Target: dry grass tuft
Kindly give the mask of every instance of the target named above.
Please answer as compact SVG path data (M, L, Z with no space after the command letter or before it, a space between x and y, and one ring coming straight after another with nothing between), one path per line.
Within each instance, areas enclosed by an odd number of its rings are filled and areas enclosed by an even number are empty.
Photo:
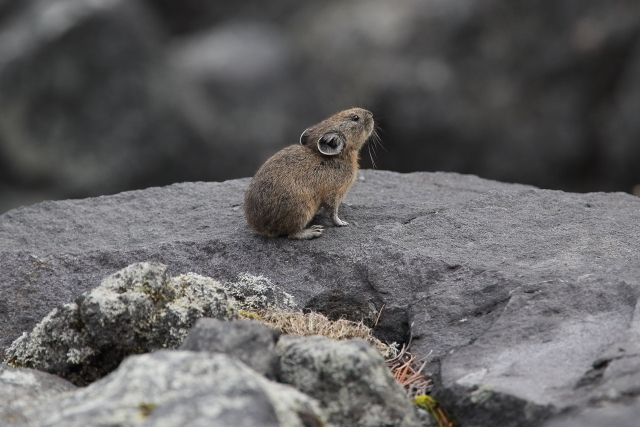
M399 353L393 357L388 357L386 361L395 378L404 388L409 397L414 398L420 395L424 395L430 391L432 387L432 381L421 373L427 362L423 362L419 367L416 363L417 357L408 352L408 348L404 344Z
M397 349L382 342L373 336L370 328L359 322L354 322L343 319L332 321L327 318L322 314L313 312L309 313L296 312L274 311L260 311L259 312L247 311L241 311L238 318L250 319L254 319L266 326L283 331L281 333L301 336L320 335L339 341L349 339L360 338L366 341L376 348L385 358L394 357L397 353Z
M343 319L332 321L321 314L313 312L309 313L278 311L254 311L240 310L239 319L253 319L268 327L280 330L284 334L288 334L301 336L320 335L336 340L344 340L356 338L364 339L377 349L385 358L388 366L397 382L404 388L408 396L413 399L414 403L429 412L436 422L438 427L449 427L453 426L446 415L433 399L428 394L432 387L432 381L422 373L427 362L422 363L418 366L417 358L408 351L410 344L399 349L393 345L387 345L373 336L371 329L360 322L354 322Z
M394 377L404 388L410 398L428 393L433 383L422 372L426 362L418 366L416 361L417 357L410 354L406 345L400 351L394 346L385 344L373 336L370 328L360 322L355 322L342 319L335 321L331 321L322 314L313 312L309 313L277 311L250 311L242 310L239 314L240 318L257 320L264 325L282 331L282 333L301 336L320 335L336 340L344 340L356 338L364 339L377 349L384 357Z

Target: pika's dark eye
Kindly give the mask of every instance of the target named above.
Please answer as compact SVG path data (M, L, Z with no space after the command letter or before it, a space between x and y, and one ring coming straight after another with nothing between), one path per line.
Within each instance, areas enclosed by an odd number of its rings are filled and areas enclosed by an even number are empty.
M354 115L351 116L351 118L353 121L357 121L359 120L359 116L354 114Z

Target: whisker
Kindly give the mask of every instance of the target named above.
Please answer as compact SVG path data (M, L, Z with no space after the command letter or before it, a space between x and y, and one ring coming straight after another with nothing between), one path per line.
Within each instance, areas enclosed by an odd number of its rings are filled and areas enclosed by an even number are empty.
M377 167L373 158L371 151L371 145L368 145L368 149L372 165L373 169L376 169Z
M374 125L375 129L383 134L385 134L385 132L383 128L379 126L380 125L376 122Z
M381 128L379 128L376 124L376 126L373 133L372 132L374 145L379 145L386 153L387 151L383 144L382 145L382 140L378 133L378 130L382 131Z

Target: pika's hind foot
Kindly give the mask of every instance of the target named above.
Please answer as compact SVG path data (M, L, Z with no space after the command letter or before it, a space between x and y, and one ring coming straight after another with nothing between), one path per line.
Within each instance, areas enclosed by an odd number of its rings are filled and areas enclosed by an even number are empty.
M288 235L287 237L290 239L307 240L319 237L322 235L324 228L320 225L314 225L310 227Z

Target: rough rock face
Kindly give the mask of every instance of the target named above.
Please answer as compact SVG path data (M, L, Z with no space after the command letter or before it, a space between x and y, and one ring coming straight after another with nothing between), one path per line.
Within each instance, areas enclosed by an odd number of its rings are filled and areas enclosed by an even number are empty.
M154 260L166 264L169 276L191 272L229 282L242 272L266 277L292 295L302 308L319 295L347 295L349 304L358 301L383 309L379 323L386 325L386 340L402 342L413 336L412 352L429 360L437 385L435 395L463 425L540 426L559 415L577 416L594 403L615 408L638 401L637 377L640 370L637 333L640 316L637 302L640 291L640 199L621 193L573 194L489 181L470 176L442 173L402 174L364 170L341 208L341 215L351 226L335 228L324 214L314 220L326 226L325 236L306 242L259 238L247 228L240 205L248 180L182 184L91 199L50 202L14 210L0 217L0 341L5 348L59 305L70 301L99 284L101 279L135 262Z
M197 426L204 425L218 427L259 425L269 427L323 427L322 414L313 400L289 386L271 382L240 363L220 354L171 351L159 351L151 354L128 357L117 370L108 376L86 387L51 400L26 412L30 427L60 426L71 427L84 427L88 425L130 427L137 426L154 427Z
M222 285L212 279L192 274L187 274L169 279L166 274L166 266L158 263L138 263L130 266L108 277L97 287L78 298L77 303L63 305L55 309L36 326L33 331L18 338L7 351L7 360L11 365L30 367L57 374L79 385L86 385L114 370L126 355L166 348L178 347L198 318L207 316L227 320L235 318L236 312L235 300L228 295Z
M413 405L407 398L402 388L394 379L380 354L363 340L350 340L337 342L325 337L297 337L285 334L278 342L276 350L280 357L280 376L282 381L292 385L306 394L318 400L327 417L329 423L343 427L381 427L386 426L415 427L419 425Z
M64 392L76 390L73 384L56 376L35 370L22 368L15 368L0 364L0 425L5 426L26 422L24 415L25 411L35 407L45 401L53 398Z
M278 357L275 352L275 347L281 332L263 326L256 321L246 320L231 322L220 321L215 319L204 318L197 321L195 325L189 332L181 345L180 350L215 352L225 354L244 363L257 372L271 379L275 379L278 371Z

